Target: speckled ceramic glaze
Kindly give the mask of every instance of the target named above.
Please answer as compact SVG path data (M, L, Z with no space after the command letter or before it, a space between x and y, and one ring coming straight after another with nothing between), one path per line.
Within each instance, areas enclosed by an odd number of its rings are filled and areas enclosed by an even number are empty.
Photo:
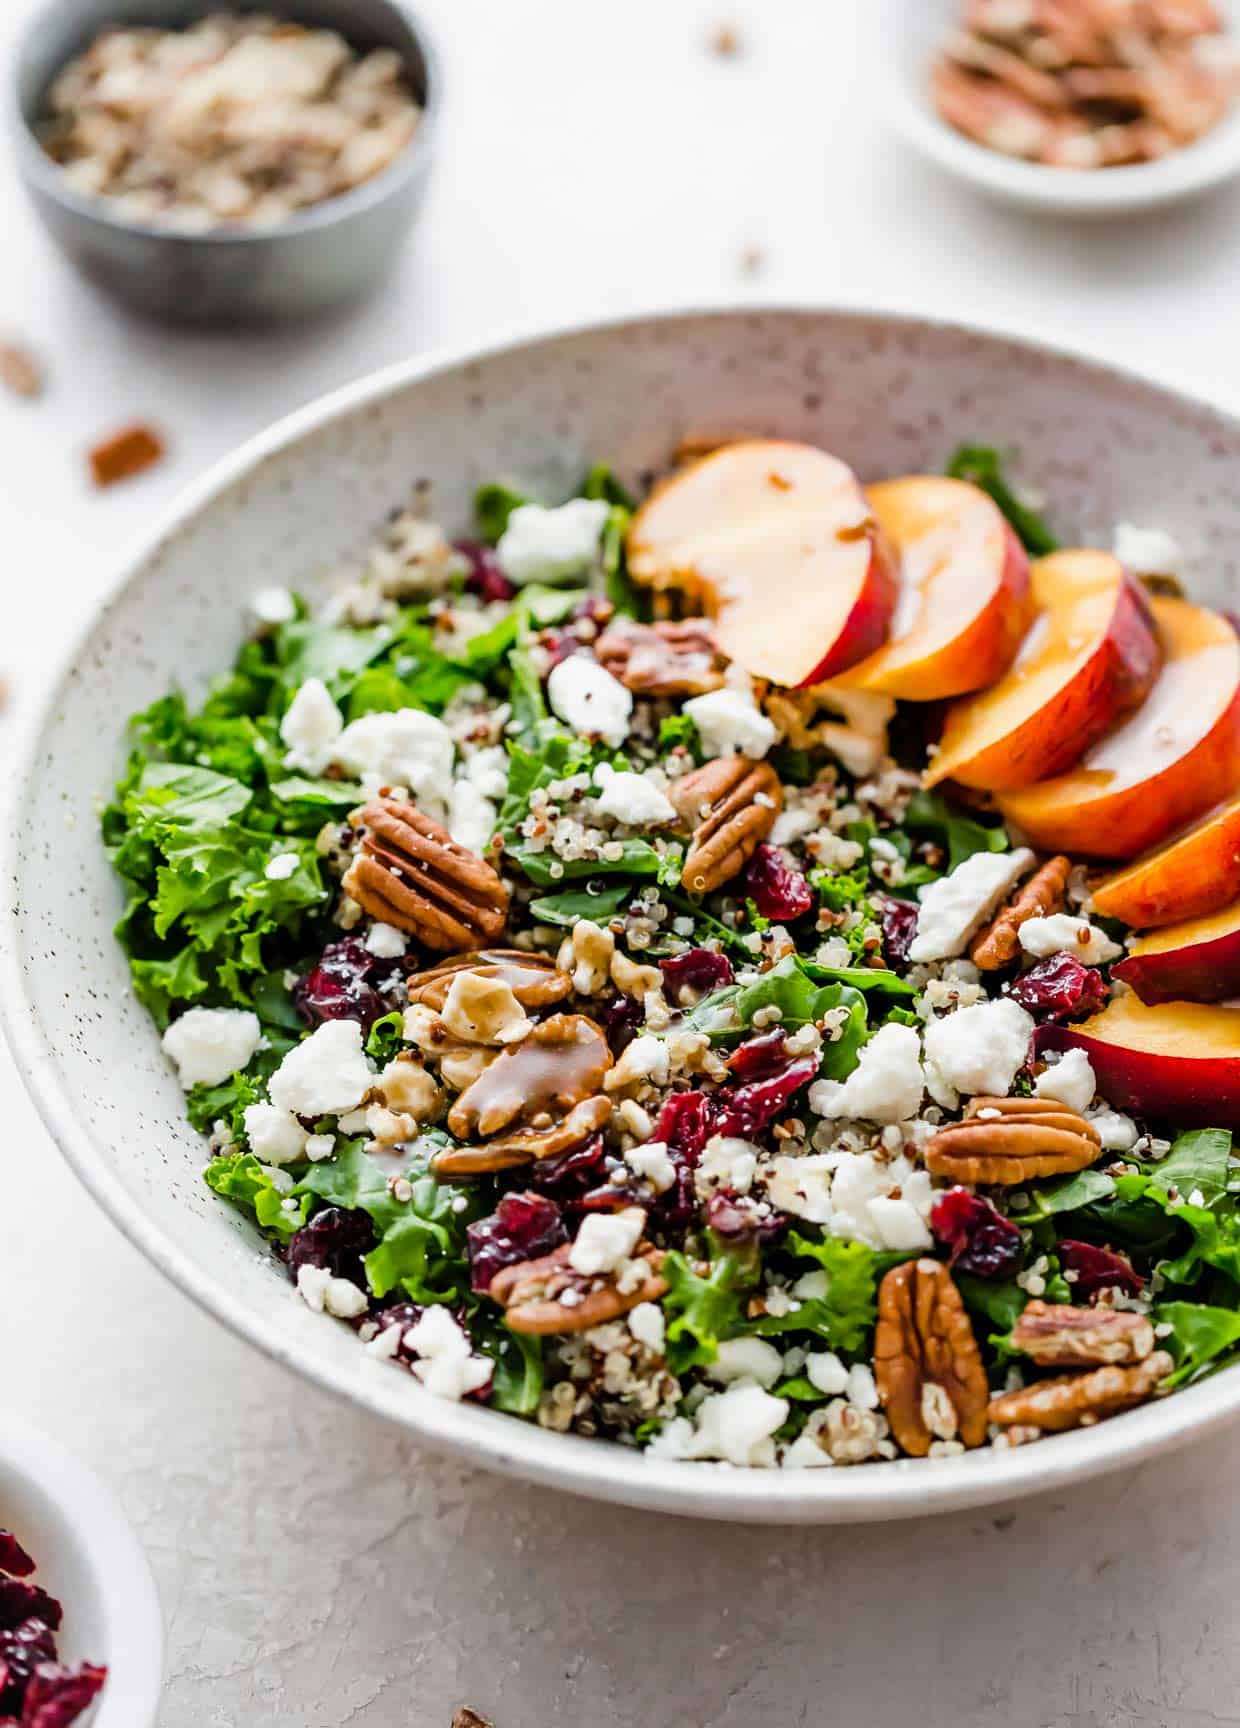
M613 461L629 481L662 464L686 433L744 431L812 440L844 455L865 477L939 468L957 440L991 441L1016 451L1021 482L1046 491L1056 527L1077 541L1107 543L1116 519L1166 527L1184 545L1196 590L1217 602L1235 594L1240 522L1240 424L1204 406L1072 356L945 325L861 314L784 310L669 316L574 332L474 355L411 363L368 380L297 414L242 450L193 491L125 571L54 685L12 785L3 899L0 1002L19 1067L50 1129L86 1185L143 1252L207 1309L284 1365L482 1465L585 1494L700 1516L797 1522L879 1519L1004 1499L1080 1478L1168 1447L1240 1411L1240 1369L1102 1426L1011 1452L808 1472L765 1472L666 1462L426 1396L410 1378L368 1360L349 1330L309 1311L243 1220L202 1185L203 1144L183 1122L181 1094L145 1014L130 994L125 962L110 933L121 899L99 844L93 812L122 767L124 718L178 681L195 697L237 652L248 595L272 582L321 593L333 566L363 548L378 521L420 481L431 482L434 509L449 529L464 530L476 483L504 474L551 498L565 493L592 457Z

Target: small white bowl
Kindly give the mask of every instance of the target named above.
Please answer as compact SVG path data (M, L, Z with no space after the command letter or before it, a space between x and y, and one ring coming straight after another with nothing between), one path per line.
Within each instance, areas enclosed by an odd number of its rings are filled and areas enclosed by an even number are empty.
M979 146L941 120L929 94L928 76L936 51L961 18L961 0L877 0L873 12L872 62L881 73L883 103L891 124L912 148L954 176L1009 203L1046 213L1093 219L1142 212L1215 188L1240 172L1240 103L1197 143L1141 166L1083 170L1058 169L1019 160ZM1220 8L1233 32L1240 32L1240 0L1220 0Z
M112 1492L58 1443L5 1413L0 1413L0 1527L11 1529L37 1564L32 1580L61 1601L65 1620L57 1636L61 1661L106 1664L109 1675L93 1710L80 1719L83 1728L154 1728L162 1675L162 1625L157 1594L146 1557Z

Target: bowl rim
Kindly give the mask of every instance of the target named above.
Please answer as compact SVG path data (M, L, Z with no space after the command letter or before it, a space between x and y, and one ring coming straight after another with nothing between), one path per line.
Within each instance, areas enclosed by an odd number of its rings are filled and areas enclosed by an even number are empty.
M898 1459L873 1470L762 1471L658 1459L623 1447L548 1430L477 1406L454 1404L422 1394L404 1376L378 1374L359 1349L357 1373L263 1327L261 1314L182 1256L175 1238L157 1227L111 1171L96 1163L90 1138L60 1087L55 1052L44 1038L19 964L20 920L15 893L0 895L0 1020L19 1073L45 1126L84 1186L145 1258L204 1310L269 1358L343 1400L400 1424L423 1443L500 1473L589 1497L684 1515L762 1523L848 1523L942 1513L1063 1488L1183 1444L1240 1416L1240 1365L1105 1424L1045 1438L1035 1446L931 1460ZM123 555L22 719L0 808L0 880L17 886L24 840L21 810L62 690L71 682L101 623L159 549L225 492L279 451L412 385L520 352L647 327L790 319L878 323L888 335L984 341L1036 361L1062 362L1088 379L1143 392L1169 415L1208 413L1240 433L1240 420L1207 398L1182 393L1132 369L1092 359L1080 349L973 322L791 300L786 302L685 307L522 330L485 343L465 342L389 365L302 406L243 443L181 492Z
M0 1469L31 1483L50 1499L71 1535L73 1548L83 1557L84 1569L95 1577L107 1617L108 1648L96 1657L108 1665L109 1675L90 1720L91 1728L153 1728L162 1688L164 1628L159 1598L145 1551L113 1490L61 1443L6 1410L0 1417Z
M78 192L45 151L23 110L18 87L18 70L29 42L46 19L61 9L64 0L46 0L24 21L5 76L4 101L5 119L22 178L72 214L115 233L186 246L202 245L241 247L317 232L351 216L378 208L431 157L442 105L442 58L433 35L420 14L405 0L386 0L405 19L426 67L426 92L421 119L411 139L385 168L358 186L292 214L270 227L250 229L218 227L192 231L165 224L128 218L116 213L114 200ZM203 17L213 8L202 0Z

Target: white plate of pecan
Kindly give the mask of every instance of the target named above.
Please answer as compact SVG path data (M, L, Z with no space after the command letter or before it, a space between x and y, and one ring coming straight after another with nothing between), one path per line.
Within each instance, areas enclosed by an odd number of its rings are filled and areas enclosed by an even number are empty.
M889 116L909 143L948 172L1006 200L1036 209L1086 217L1141 211L1218 186L1240 169L1240 41L1231 0L940 0L924 5L905 0L885 0L876 10L875 58L881 67Z
M1240 432L1208 408L1056 352L906 319L788 311L653 318L391 372L293 417L205 481L125 572L37 722L10 814L3 1004L19 1067L73 1166L140 1248L204 1306L283 1364L477 1462L579 1492L697 1515L811 1522L891 1517L1025 1494L1171 1446L1240 1408L1234 1129L1240 1123L1239 942L1240 650L1217 583L1217 543L1240 529L1226 484ZM852 382L844 401L805 395L803 380L825 367ZM106 803L102 834L62 817ZM137 716L125 738L98 727L99 713Z

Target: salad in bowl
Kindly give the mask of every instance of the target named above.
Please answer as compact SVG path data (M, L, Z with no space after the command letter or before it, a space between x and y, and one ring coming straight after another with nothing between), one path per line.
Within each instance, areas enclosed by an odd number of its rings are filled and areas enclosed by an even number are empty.
M1010 1447L1117 1416L1220 1367L1240 1342L1240 1173L1230 1138L1240 1111L1240 818L1240 641L1230 618L1184 599L1159 538L1128 531L1116 550L1059 547L985 449L962 448L946 471L861 484L843 459L808 444L755 438L692 451L634 497L602 466L567 500L532 499L505 483L481 488L472 538L449 540L415 495L316 613L287 588L259 590L241 653L197 707L174 689L133 719L130 763L103 817L103 836L128 898L118 932L205 1146L205 1183L257 1225L299 1300L355 1333L375 1372L408 1374L426 1393L673 1459L801 1470Z

